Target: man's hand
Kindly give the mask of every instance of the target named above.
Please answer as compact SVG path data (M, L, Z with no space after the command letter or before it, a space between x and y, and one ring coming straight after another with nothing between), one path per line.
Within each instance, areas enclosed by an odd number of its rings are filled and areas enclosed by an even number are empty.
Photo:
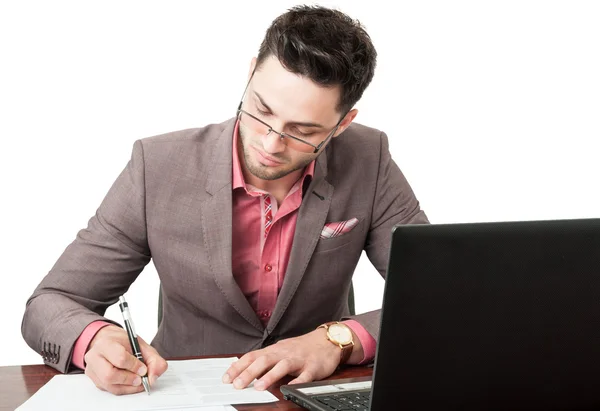
M167 363L154 348L147 344L142 338L138 337L145 365L133 355L126 331L119 327L111 325L99 330L92 340L84 357L86 365L85 373L95 384L100 389L118 395L135 393L143 391L143 387L141 383L141 377L148 371L149 382L152 386L157 378L167 370Z
M234 387L240 389L247 387L254 379L258 379L254 385L257 390L265 390L284 376L291 375L296 377L289 384L303 383L323 379L331 375L339 365L341 356L341 348L326 340L326 329L320 328L305 335L280 341L269 347L248 353L232 364L223 377L223 383L233 383ZM362 357L362 350L358 338L354 335L355 346L349 363L358 363Z

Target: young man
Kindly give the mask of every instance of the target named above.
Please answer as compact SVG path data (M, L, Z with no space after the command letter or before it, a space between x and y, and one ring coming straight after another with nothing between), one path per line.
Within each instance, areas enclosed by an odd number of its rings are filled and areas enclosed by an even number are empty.
M363 250L380 273L385 276L392 226L428 222L403 174L391 159L385 133L352 122L358 112L353 107L373 78L377 54L364 28L343 13L321 7L296 7L276 19L268 30L257 57L251 61L247 86L234 118L225 122L136 141L131 159L95 214L30 297L21 327L26 342L43 356L46 363L65 373L73 367L82 368L99 388L117 394L141 392L140 376L148 372L151 384L166 370L168 357L248 352L223 375L223 381L241 389L257 378L256 389L265 389L288 373L297 377L293 382L305 382L330 376L340 363L356 364L373 360L379 322L379 311L349 317L348 296L353 272ZM151 346L141 341L146 366L132 356L125 331L102 315L129 287L152 257L160 278L163 296L163 319Z

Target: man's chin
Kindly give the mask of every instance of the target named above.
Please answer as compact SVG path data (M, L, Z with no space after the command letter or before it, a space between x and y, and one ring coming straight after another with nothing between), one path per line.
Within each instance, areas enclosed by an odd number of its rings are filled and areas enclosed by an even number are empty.
M257 167L256 166L248 167L248 171L257 178L270 181L279 179L290 173L286 170L279 167L270 167L261 165Z

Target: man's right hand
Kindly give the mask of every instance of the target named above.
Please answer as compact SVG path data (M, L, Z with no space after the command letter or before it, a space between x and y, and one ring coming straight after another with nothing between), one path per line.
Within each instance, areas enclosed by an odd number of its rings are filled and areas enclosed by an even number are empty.
M90 377L98 388L116 395L130 394L140 392L144 390L140 377L146 374L146 366L151 387L158 377L164 373L168 367L167 363L154 348L147 344L142 338L138 337L145 365L133 355L126 330L114 325L109 325L99 330L90 343L87 352L84 357L86 365L85 374Z

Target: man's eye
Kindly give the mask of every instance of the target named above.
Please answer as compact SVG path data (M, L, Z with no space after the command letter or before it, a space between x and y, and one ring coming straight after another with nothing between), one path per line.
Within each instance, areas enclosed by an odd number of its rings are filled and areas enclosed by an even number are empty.
M268 111L264 111L257 107L257 110L260 115L265 116L269 116L272 114Z
M297 128L294 132L294 133L300 135L298 136L306 137L310 137L314 135L316 133L314 132L304 132L298 129Z

